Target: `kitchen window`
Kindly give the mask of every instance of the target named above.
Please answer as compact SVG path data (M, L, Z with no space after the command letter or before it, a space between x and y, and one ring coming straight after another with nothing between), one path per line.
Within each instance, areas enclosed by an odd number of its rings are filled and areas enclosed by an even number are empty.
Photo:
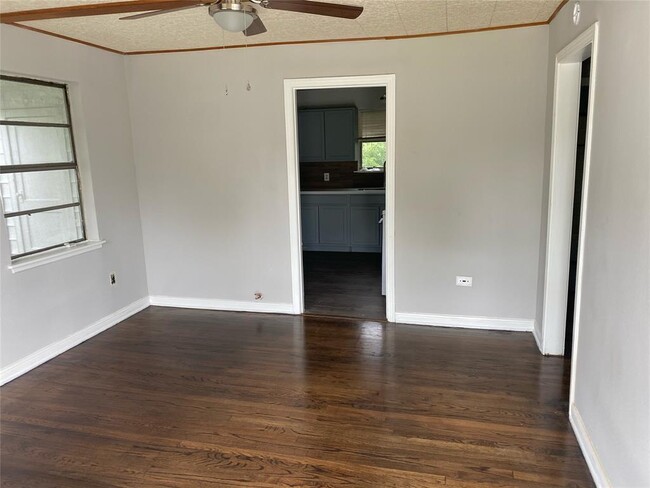
M380 141L375 140L373 141L361 140L361 170L373 171L384 170L386 158L386 140Z
M78 169L71 123L69 101L66 85L36 80L5 76L0 76L0 192L2 199L3 212L10 242L10 251L12 260L86 240Z
M377 110L373 111L359 111L359 141L361 161L360 168L361 171L383 171L386 159L386 114L385 110Z

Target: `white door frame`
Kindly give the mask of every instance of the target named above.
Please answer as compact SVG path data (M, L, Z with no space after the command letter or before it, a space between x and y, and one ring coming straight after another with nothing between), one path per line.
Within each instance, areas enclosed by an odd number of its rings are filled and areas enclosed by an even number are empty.
M286 134L289 207L291 273L292 281L292 305L294 314L302 314L304 309L303 272L300 203L299 165L297 137L297 94L298 90L343 88L386 87L386 162L385 175L386 196L384 221L386 245L386 302L387 320L395 322L395 287L394 283L395 269L394 251L395 179L395 74L379 75L316 78L284 79L284 91Z
M575 366L578 352L583 272L583 260L585 241L585 231L588 215L588 195L590 176L592 135L598 52L598 23L596 22L556 55L551 152L545 274L541 348L544 354L563 355L566 324L571 233L580 91L581 61L591 56L589 99L586 130L583 183L577 263L575 306L574 311L572 363L570 390L570 404L573 403L575 384Z

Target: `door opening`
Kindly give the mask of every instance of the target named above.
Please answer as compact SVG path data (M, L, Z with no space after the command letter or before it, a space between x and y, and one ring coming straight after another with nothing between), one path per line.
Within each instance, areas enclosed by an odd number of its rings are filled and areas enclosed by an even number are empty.
M588 216L590 172L594 109L597 79L598 45L599 25L595 22L558 53L555 60L555 72L551 142L546 258L541 331L536 332L541 352L546 355L570 355L569 415L573 422L574 402L576 383L576 367L580 350L581 308L581 294L583 270L583 257Z
M385 207L386 125L386 86L298 90L297 97L298 142L302 247L303 257L304 310L308 314L341 316L380 320L386 319L385 299L382 292L382 218Z
M349 77L285 80L285 112L287 140L293 309L294 313L322 313L394 321L394 191L395 75L372 75ZM362 95L356 99L342 99L356 92Z
M581 64L581 76L578 118L578 126L576 150L575 180L574 185L570 247L568 288L564 353L565 357L570 357L572 353L576 287L580 225L584 171L585 150L588 108L589 104L589 93L591 58L587 58Z

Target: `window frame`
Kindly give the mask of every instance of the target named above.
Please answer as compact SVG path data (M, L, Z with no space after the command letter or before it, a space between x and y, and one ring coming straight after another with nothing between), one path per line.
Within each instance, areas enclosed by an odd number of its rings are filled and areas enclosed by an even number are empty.
M67 123L33 122L0 120L0 126L27 127L42 127L63 128L67 130L70 140L72 161L67 162L0 165L0 174L11 174L41 171L71 170L75 171L78 196L78 202L24 210L6 213L4 207L2 209L5 225L8 218L18 217L68 208L79 207L82 237L74 240L14 255L10 250L12 264L15 260L26 257L88 241L82 191L82 184L73 129L70 101L69 86L66 84L24 77L0 74L0 80L59 88L63 91L64 95Z
M381 173L385 172L385 165L381 170L365 168L363 165L363 144L365 143L378 142L382 142L386 143L386 137L375 137L371 138L363 138L359 139L359 167L358 171L364 172Z

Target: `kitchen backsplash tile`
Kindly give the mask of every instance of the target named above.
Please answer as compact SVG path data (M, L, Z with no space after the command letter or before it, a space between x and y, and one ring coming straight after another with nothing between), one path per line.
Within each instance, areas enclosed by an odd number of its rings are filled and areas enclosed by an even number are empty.
M365 173L357 172L359 164L355 161L347 162L309 162L300 164L300 180L301 190L318 190L344 188L383 188L385 180L383 172L369 172ZM329 181L324 181L324 173L329 173Z

